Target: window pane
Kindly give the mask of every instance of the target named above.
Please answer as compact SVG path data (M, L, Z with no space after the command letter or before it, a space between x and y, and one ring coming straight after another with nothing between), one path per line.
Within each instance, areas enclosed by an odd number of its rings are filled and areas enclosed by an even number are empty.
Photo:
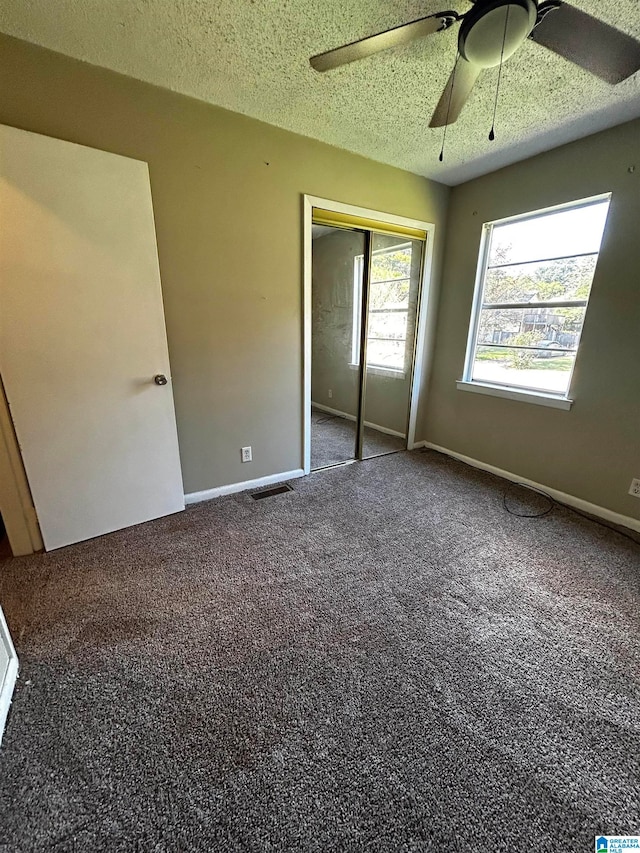
M498 303L540 301L564 301L572 299L588 299L597 260L597 254L576 258L571 258L537 264L512 265L489 269L486 275L483 299L484 303Z
M402 244L391 249L386 249L378 253L374 252L372 257L371 276L371 282L378 282L392 279L405 278L409 278L411 273L411 268L412 248L410 244Z
M395 308L400 308L407 309L409 303L410 281L406 280L383 282L371 282L370 287L369 305L371 310L377 310Z
M370 313L369 318L368 333L370 338L394 338L400 340L405 340L407 331L407 312L396 312Z
M472 372L472 380L562 394L568 393L571 372L575 358L575 352L565 353L523 349L517 347L503 348L488 346L478 346Z
M368 339L367 346L367 366L381 366L400 370L404 370L405 345L405 341L391 341Z
M489 265L504 263L512 263L595 252L599 251L603 230L610 201L606 200L582 207L567 209L540 215L532 218L493 226L489 258Z
M477 341L478 345L483 344L495 344L534 347L542 349L576 349L578 344L586 310L586 307L556 308L515 309L503 309L483 308L480 313Z

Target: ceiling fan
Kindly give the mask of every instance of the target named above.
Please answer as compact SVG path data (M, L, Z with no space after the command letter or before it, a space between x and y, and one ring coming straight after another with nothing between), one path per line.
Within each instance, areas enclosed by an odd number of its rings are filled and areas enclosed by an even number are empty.
M465 14L445 10L311 57L310 64L315 70L324 72L393 47L401 46L449 28L456 23L460 23L457 61L431 119L429 127L441 127L456 121L483 69L498 66L516 52L527 38L543 46L611 84L619 83L640 69L640 42L598 19L560 0L471 0L476 4Z

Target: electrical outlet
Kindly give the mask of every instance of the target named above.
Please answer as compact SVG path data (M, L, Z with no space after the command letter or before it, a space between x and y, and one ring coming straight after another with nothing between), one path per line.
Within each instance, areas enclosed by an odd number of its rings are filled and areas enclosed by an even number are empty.
M328 389L328 398L331 399L332 397L332 389Z
M629 490L629 494L635 497L640 498L640 478L634 478L631 483L631 485Z
M244 463L252 461L252 449L250 445L246 447L241 448L241 461Z

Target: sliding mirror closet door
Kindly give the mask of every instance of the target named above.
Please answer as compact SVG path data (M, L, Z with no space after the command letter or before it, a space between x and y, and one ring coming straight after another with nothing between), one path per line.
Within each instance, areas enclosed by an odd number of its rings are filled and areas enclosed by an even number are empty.
M363 260L365 253L365 234L361 231L313 224L312 246L312 281L311 470L350 461L356 457L357 421L360 390L359 351L357 345L357 324L361 315Z
M364 402L364 425L362 457L367 458L406 449L418 307L424 242L418 240L373 232L372 236L366 340L366 380Z

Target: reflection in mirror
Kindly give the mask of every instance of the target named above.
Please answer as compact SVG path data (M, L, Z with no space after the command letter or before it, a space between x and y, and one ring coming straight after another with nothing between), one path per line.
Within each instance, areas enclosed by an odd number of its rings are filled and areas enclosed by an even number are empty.
M359 231L326 227L314 224L312 246L312 289L311 466L313 470L355 459L356 441L356 422L359 400L359 359L353 343L354 315L360 316L365 235Z
M363 447L363 458L385 454L406 448L415 333L422 262L423 242L418 240L372 233L372 262L370 278L366 358L366 389L364 412L365 425Z

